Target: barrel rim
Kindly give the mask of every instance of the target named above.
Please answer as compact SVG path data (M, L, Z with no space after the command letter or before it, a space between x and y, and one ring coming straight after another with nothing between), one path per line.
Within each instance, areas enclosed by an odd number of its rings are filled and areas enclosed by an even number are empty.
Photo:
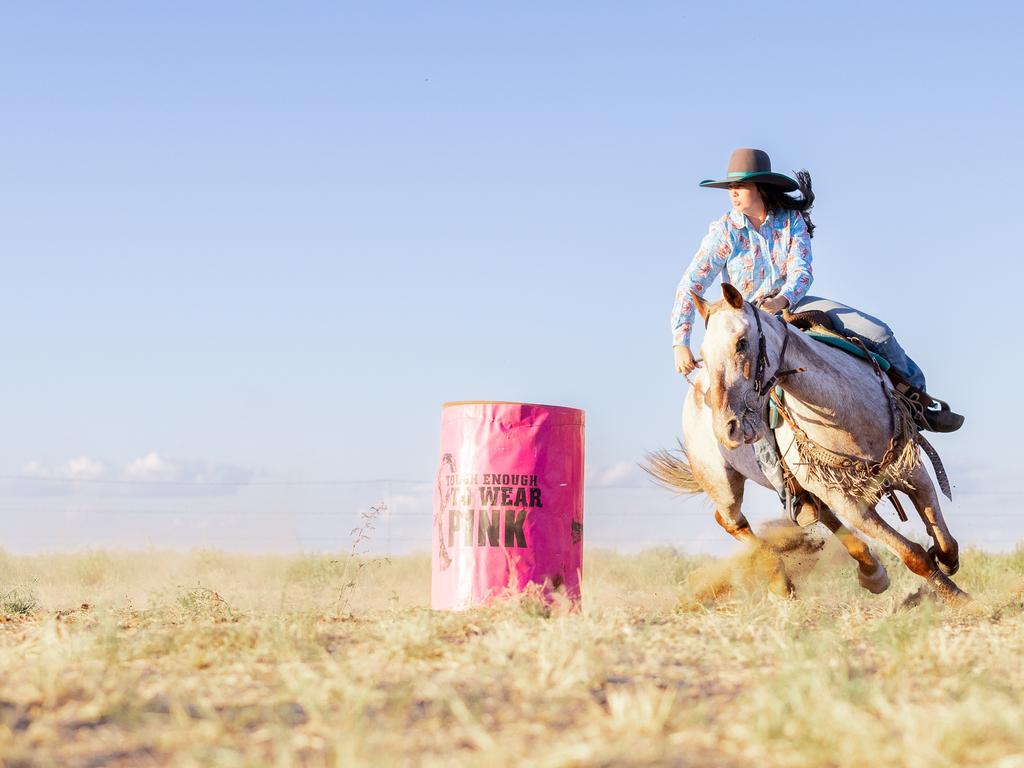
M517 401L501 401L479 400L462 400L460 401L450 401L442 403L442 408L466 405L515 405L533 407L559 409L584 413L584 409L567 406Z

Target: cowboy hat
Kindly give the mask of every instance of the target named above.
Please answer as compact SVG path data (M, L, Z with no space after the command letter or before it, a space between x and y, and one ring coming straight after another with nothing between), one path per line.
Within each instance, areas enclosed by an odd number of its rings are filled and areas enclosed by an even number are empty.
M726 179L717 181L709 179L700 182L699 186L711 188L728 188L730 184L738 182L755 182L780 187L785 191L794 191L798 189L798 185L795 180L782 174L772 172L770 159L767 153L761 150L749 148L735 149L729 160Z

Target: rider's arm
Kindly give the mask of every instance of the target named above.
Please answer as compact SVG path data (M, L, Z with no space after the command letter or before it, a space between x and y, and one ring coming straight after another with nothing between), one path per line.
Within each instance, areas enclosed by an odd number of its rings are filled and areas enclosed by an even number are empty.
M784 297L788 300L788 305L791 309L805 296L813 280L813 276L811 264L812 260L810 240L803 217L799 212L793 211L790 229L790 241L786 261L786 280L778 295Z
M701 296L709 284L719 275L731 254L732 247L728 235L725 221L720 219L711 223L710 227L690 265L684 273L678 285L671 315L671 323L673 346L689 346L690 336L695 308L690 291Z

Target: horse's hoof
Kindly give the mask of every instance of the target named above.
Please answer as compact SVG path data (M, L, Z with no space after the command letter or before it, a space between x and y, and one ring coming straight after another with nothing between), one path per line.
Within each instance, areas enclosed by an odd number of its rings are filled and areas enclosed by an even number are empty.
M876 569L872 574L866 575L858 569L858 578L860 586L874 594L881 594L889 588L890 584L890 580L887 572L883 564L879 561Z
M960 565L959 558L950 566L944 563L939 557L940 553L938 549L937 545L933 545L927 552L940 571L945 575L950 577L958 572Z
M926 600L934 602L937 598L933 589L927 584L923 584L913 593L907 596L896 610L899 611L906 610L910 610L918 607Z
M962 590L947 577L943 576L941 571L935 570L928 578L928 582L933 590L944 603L953 608L963 608L969 605L973 599L968 593Z

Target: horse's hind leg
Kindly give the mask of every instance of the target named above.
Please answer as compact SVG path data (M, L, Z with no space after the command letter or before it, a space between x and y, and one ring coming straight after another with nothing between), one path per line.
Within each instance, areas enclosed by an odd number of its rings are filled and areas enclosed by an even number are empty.
M959 569L959 557L958 544L947 527L940 509L935 489L923 466L919 466L912 481L915 487L913 491L903 491L910 497L935 545L928 553L934 556L939 567L948 576L954 575Z
M860 505L852 501L836 509L844 518L854 523L855 527L870 538L883 544L891 549L913 573L925 579L945 602L954 605L962 604L970 599L968 594L962 590L947 576L938 569L932 559L922 546L906 538L884 521L873 508L865 509Z
M890 585L889 577L884 565L871 551L868 545L849 529L826 507L822 505L819 511L819 519L836 537L854 560L858 562L858 579L861 586L874 594L879 594L885 591Z

